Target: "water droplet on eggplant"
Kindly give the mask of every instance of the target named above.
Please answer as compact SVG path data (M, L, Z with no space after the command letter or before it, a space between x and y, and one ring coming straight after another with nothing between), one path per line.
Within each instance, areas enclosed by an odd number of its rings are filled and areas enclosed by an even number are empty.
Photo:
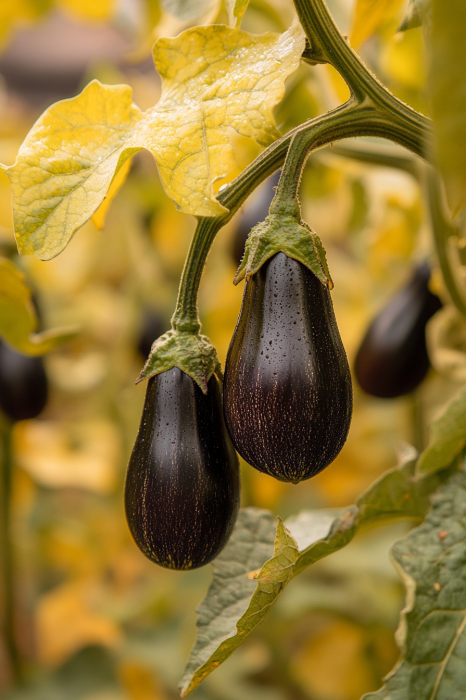
M223 420L219 382L214 374L208 382L208 392L205 396L193 379L176 367L149 379L140 427L130 460L125 485L125 506L128 525L139 549L153 562L170 569L192 569L205 565L217 556L228 540L233 528L239 508L240 482L238 461Z
M246 283L241 311L227 356L224 385L224 411L227 427L237 451L253 467L278 479L295 483L314 476L330 464L339 453L347 437L352 413L352 389L350 371L335 319L329 290L306 267L281 252L264 264ZM278 331L281 339L280 345L269 343L275 337ZM286 315L279 312L283 304L287 309ZM278 300L273 294L278 288Z

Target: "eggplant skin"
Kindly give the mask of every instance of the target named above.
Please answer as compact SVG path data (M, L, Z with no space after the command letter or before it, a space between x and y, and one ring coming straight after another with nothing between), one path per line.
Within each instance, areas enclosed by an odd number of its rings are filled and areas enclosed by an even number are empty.
M395 398L408 394L418 387L427 374L430 365L426 347L425 328L428 321L442 306L440 299L429 290L430 268L424 263L416 268L413 275L405 287L399 291L374 319L368 328L356 355L354 366L355 376L363 391L378 398Z
M346 441L352 414L352 387L349 366L337 326L329 290L305 266L279 252L264 264L246 283L240 315L227 355L224 384L224 413L228 431L239 454L253 467L282 481L297 483L318 474L334 460Z
M142 553L153 562L169 569L185 570L197 568L206 564L216 557L228 541L238 515L240 492L240 479L238 459L227 433L222 414L220 384L214 374L208 382L208 392L205 396L194 380L179 369L174 368L149 379L140 426L127 471L125 490L125 506L128 525L135 541Z
M35 418L43 411L48 399L48 382L42 358L25 355L16 351L0 340L0 408L9 419L14 422Z

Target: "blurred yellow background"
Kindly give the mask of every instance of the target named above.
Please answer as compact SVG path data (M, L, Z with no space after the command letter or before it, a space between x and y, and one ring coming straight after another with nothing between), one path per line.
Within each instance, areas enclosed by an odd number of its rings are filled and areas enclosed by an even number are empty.
M195 636L195 608L209 585L211 567L187 573L165 571L146 560L131 539L124 516L122 494L125 469L138 426L146 386L133 384L145 359L137 350L147 312L155 312L162 332L168 329L183 263L195 225L194 219L178 212L162 190L153 158L145 153L136 155L128 177L111 206L101 232L91 221L80 230L64 253L49 263L17 255L12 227L9 182L0 171L0 254L11 258L24 272L38 300L44 328L77 323L82 329L79 338L44 358L50 384L50 399L39 419L20 422L13 427L14 465L13 511L15 618L26 686L12 689L4 653L0 650L0 697L16 700L165 700L178 697L177 683ZM292 583L265 622L237 652L193 693L193 700L356 700L365 692L376 689L399 655L393 638L404 593L388 557L389 545L408 528L402 525L361 536L345 550L314 566ZM156 103L161 89L149 52L155 37L175 35L188 25L167 14L156 0L16 0L0 8L0 162L13 163L20 144L37 117L51 102L77 94L93 77L105 83L129 83L140 109ZM309 159L301 189L304 220L322 237L335 285L333 297L337 321L351 363L369 320L410 276L414 263L426 258L436 265L418 182L404 172L355 162L325 149ZM370 398L355 386L355 411L348 441L333 465L313 479L294 486L278 482L242 464L242 504L267 508L284 518L303 509L347 505L381 473L396 463L397 446L404 440L418 445L427 438L421 429L458 387L458 378L432 371L416 395L387 401ZM427 115L426 60L421 29L395 33L406 4L400 0L367 1L331 0L328 7L370 67L394 93ZM241 304L242 288L231 284L237 267L232 253L241 212L217 235L199 291L202 325L224 362ZM287 83L287 95L275 114L281 133L347 99L346 87L332 68L303 64ZM291 0L251 0L241 28L257 33L285 30L293 15ZM241 169L261 150L256 144L232 134ZM225 12L214 3L200 22L225 21Z

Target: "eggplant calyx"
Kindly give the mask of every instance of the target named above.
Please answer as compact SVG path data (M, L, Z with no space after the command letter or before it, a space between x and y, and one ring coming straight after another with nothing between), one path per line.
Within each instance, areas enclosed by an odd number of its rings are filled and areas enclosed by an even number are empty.
M167 371L176 367L192 378L199 386L204 394L208 393L207 385L213 374L222 379L221 366L217 356L216 350L207 337L201 334L174 330L169 330L153 343L150 354L135 384L144 380Z
M314 273L323 285L332 290L333 284L327 264L325 251L318 235L304 222L300 218L299 206L295 201L287 202L273 203L271 211L264 221L256 225L251 231L247 240L244 256L234 279L235 286L243 279L248 279L258 271L265 262L276 254L282 252L289 257L301 263Z

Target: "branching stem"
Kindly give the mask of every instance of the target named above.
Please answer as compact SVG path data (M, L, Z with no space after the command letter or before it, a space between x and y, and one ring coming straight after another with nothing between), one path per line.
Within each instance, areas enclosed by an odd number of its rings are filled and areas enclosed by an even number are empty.
M183 270L172 326L175 330L196 333L201 329L197 305L198 290L207 255L218 231L228 222L244 201L261 182L282 166L292 140L294 145L286 177L281 178L277 195L286 199L296 195L305 161L311 153L335 141L352 137L371 136L389 139L424 158L428 155L427 147L430 130L429 120L390 93L367 68L338 30L323 0L294 0L295 7L311 47L306 56L317 62L328 62L336 68L348 84L351 94L349 101L331 112L304 123L270 146L262 154L219 194L218 199L230 212L222 216L213 218L200 217Z

